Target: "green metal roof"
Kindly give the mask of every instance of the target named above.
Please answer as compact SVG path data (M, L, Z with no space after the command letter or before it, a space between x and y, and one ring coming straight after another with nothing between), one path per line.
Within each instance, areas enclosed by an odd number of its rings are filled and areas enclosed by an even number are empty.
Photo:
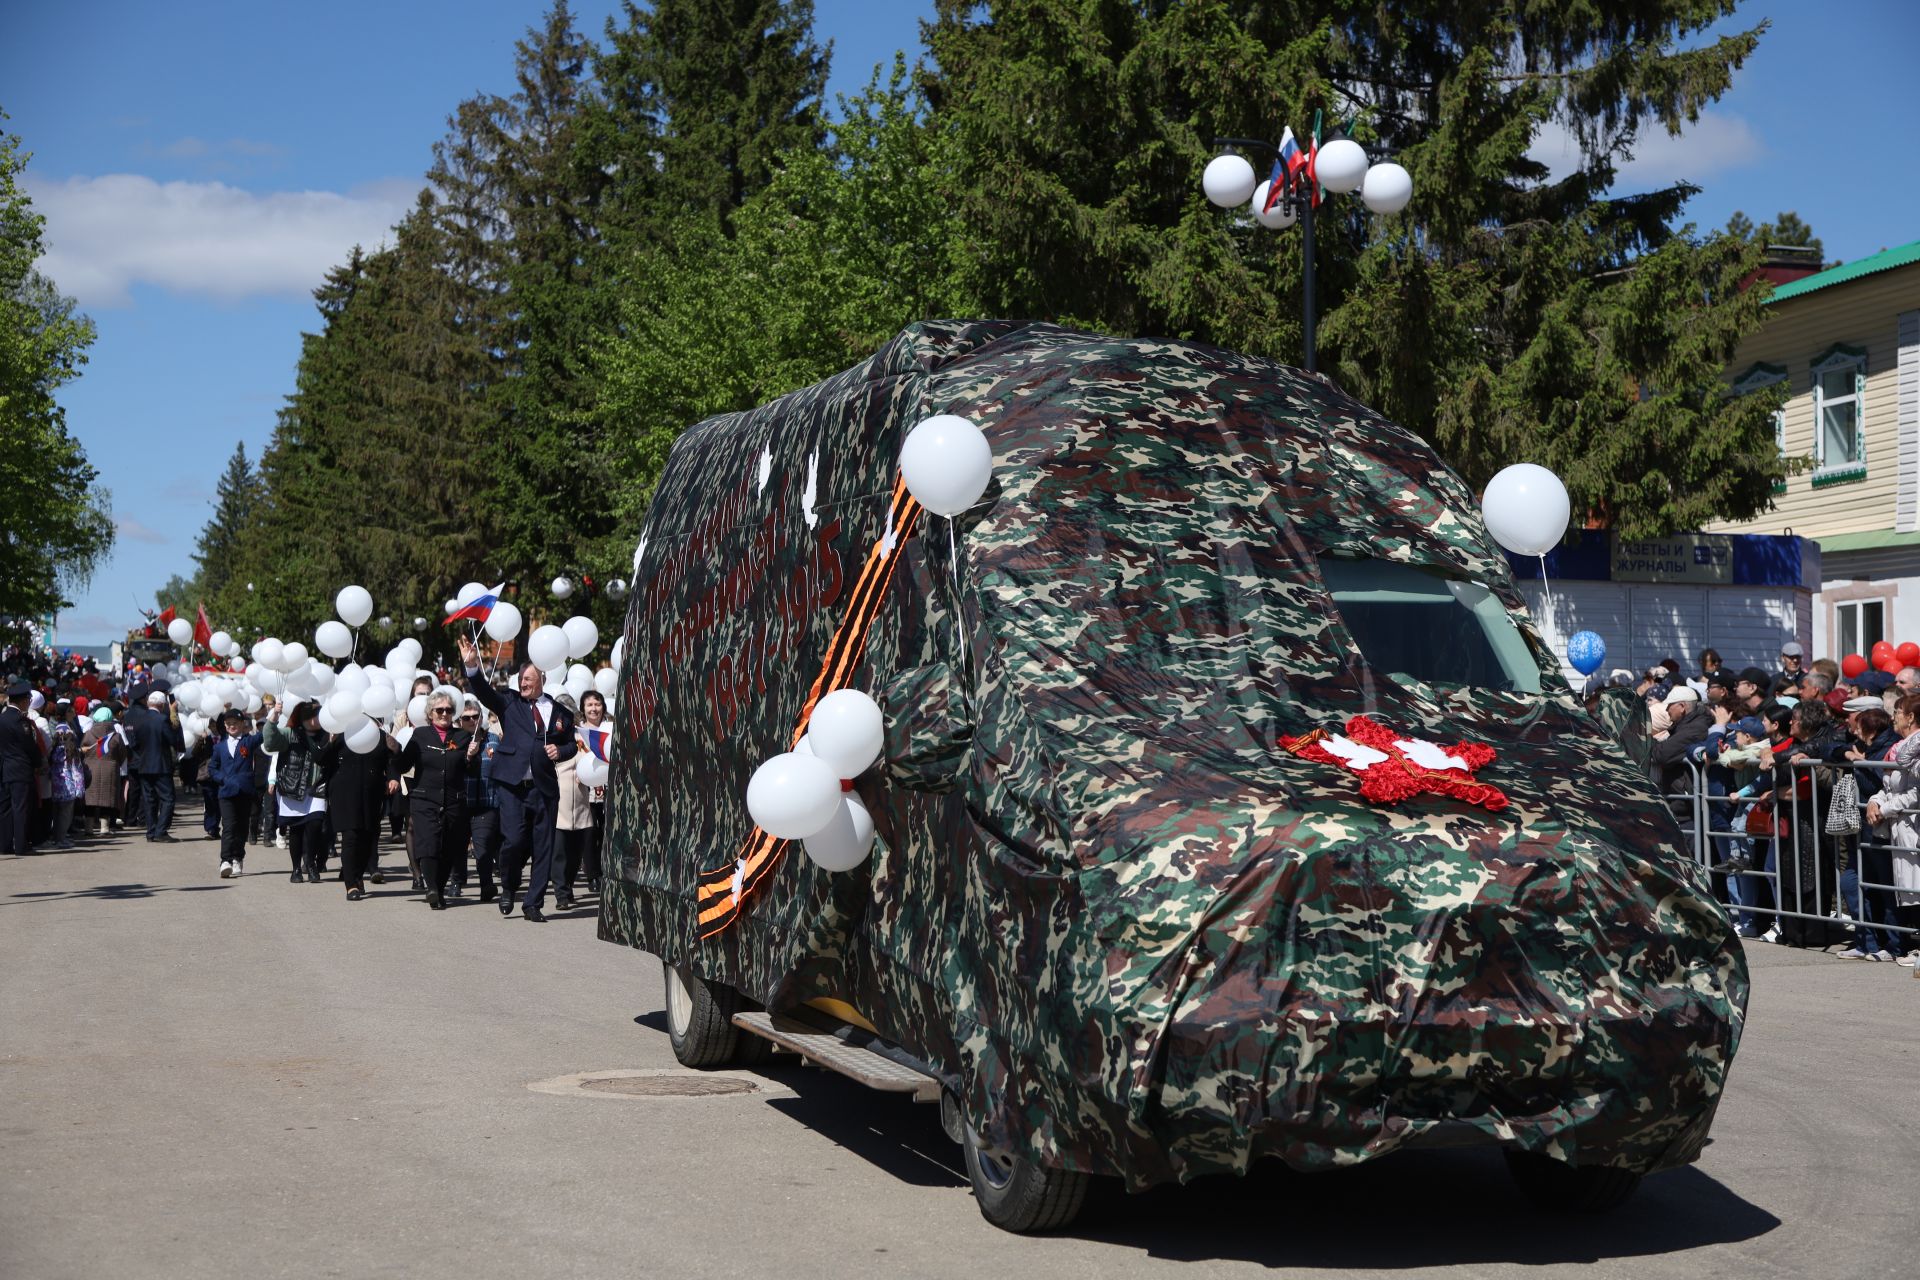
M1852 533L1822 536L1815 538L1823 553L1859 551L1905 546L1920 546L1920 532L1897 532L1891 529L1885 529Z
M1774 303L1868 275L1920 262L1920 240L1906 245L1882 251L1876 254L1795 280L1775 287L1768 302Z

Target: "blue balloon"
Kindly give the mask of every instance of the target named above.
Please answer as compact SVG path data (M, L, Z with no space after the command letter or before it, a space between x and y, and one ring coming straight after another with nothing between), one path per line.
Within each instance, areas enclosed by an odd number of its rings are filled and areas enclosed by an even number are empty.
M1571 665L1583 675L1591 675L1604 663L1606 655L1606 645L1599 635L1589 630L1583 630L1570 637L1567 643L1567 656Z

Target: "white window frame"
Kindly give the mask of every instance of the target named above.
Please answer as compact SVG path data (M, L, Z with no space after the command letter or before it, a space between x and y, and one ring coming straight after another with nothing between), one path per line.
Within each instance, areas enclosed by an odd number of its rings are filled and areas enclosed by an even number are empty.
M1732 390L1737 397L1755 392L1788 380L1789 372L1786 367L1762 362L1754 364L1733 383ZM1772 416L1777 454L1782 459L1786 459L1786 413L1784 407L1775 410ZM1774 483L1774 493L1784 492L1787 486L1784 480Z
M1821 482L1864 477L1867 471L1865 392L1867 365L1864 349L1837 343L1810 364L1815 470L1812 477L1816 485ZM1825 456L1824 418L1827 406L1850 402L1854 411L1854 458L1835 462ZM1850 395L1827 398L1823 386L1823 376L1849 369L1853 370L1853 390Z
M1870 653L1873 645L1879 640L1888 638L1888 624L1891 617L1891 599L1884 597L1866 597L1859 599L1841 601L1834 603L1834 652L1842 654L1856 653L1865 655ZM1880 634L1870 639L1865 636L1863 628L1863 605L1873 604L1880 610ZM1851 610L1855 635L1855 644L1850 649L1844 642L1844 618Z

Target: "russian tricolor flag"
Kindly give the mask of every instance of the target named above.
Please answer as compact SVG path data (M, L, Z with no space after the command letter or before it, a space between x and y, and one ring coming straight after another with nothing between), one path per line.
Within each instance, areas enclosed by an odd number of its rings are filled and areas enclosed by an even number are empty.
M578 731L589 752L595 757L603 762L608 760L611 730L607 729L598 729L586 726L579 726Z
M488 619L505 587L505 582L476 596L447 615L444 623L449 624L459 621L468 620L483 623Z

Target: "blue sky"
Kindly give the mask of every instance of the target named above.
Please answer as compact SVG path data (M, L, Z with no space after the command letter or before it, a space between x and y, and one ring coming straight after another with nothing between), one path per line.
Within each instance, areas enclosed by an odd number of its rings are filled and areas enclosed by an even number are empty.
M217 478L237 440L257 457L292 380L301 332L314 324L308 292L354 242L375 243L417 189L450 109L474 92L510 92L513 41L542 15L542 0L413 0L400 4L339 0L326 6L195 2L170 6L107 0L87 5L23 4L0 48L0 105L33 154L26 182L48 224L46 271L90 313L100 330L86 375L63 395L69 422L110 488L120 536L114 556L60 623L65 643L101 643L118 636L171 572L185 572ZM1680 139L1649 139L1623 177L1623 190L1688 178L1704 188L1688 212L1701 225L1719 225L1737 208L1761 220L1790 207L1809 220L1831 256L1852 259L1920 237L1920 174L1898 142L1911 133L1910 52L1920 45L1920 7L1909 0L1744 5L1727 27L1771 19L1774 26L1727 96ZM915 51L928 0L816 0L817 35L834 42L832 92L853 92L898 48ZM616 0L582 0L574 6L579 26L597 36ZM1537 149L1551 164L1557 143L1548 136Z

